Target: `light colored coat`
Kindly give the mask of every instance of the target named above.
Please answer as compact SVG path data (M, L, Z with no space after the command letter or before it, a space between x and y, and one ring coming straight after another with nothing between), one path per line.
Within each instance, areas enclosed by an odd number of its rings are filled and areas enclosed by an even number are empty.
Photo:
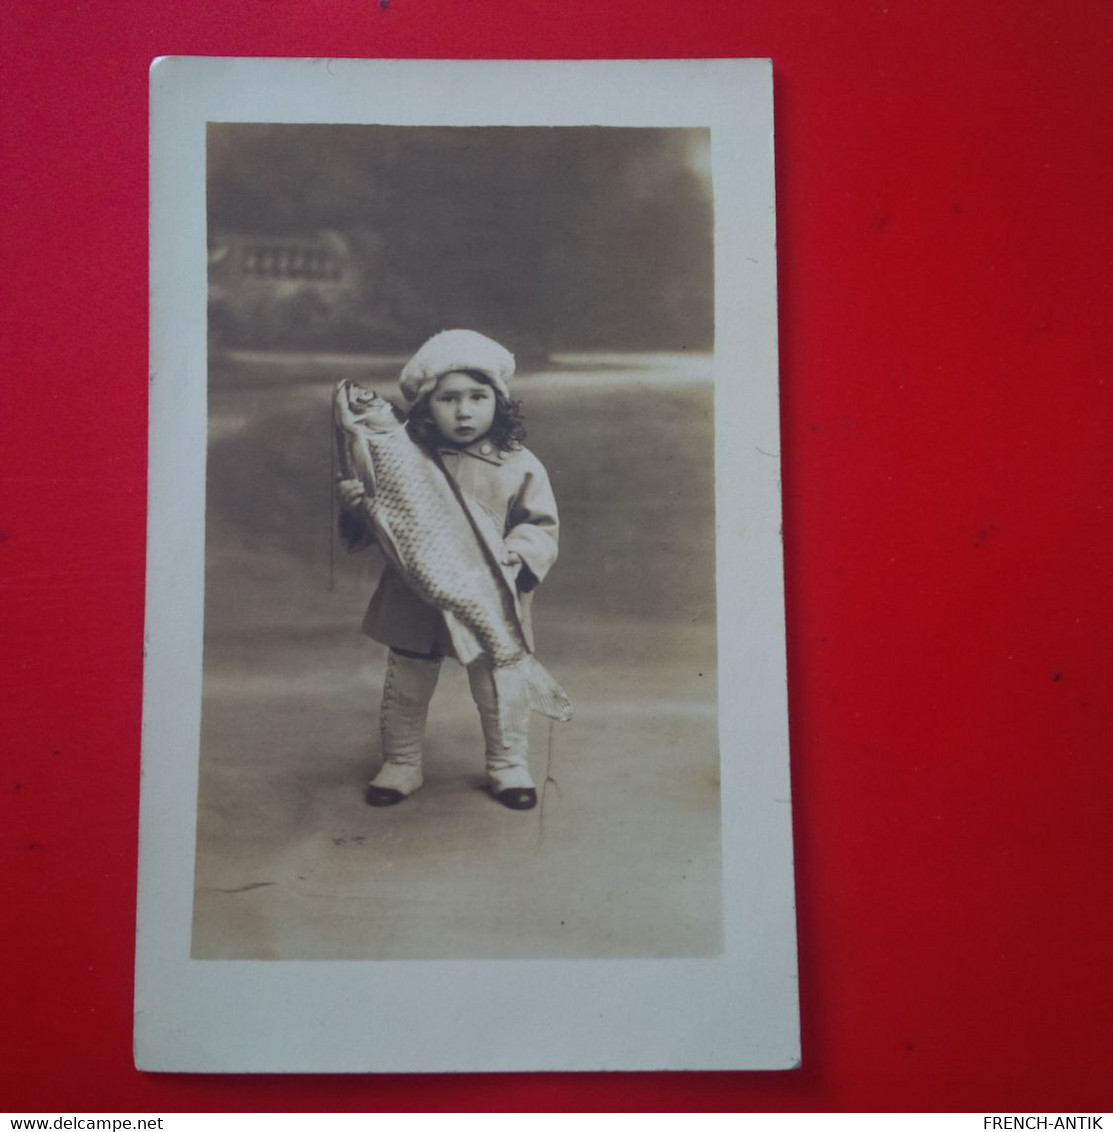
M533 590L545 577L557 558L559 522L556 503L544 465L526 448L500 451L488 440L479 440L462 449L450 446L441 446L437 453L465 496L483 508L503 534L506 552L515 552L524 563L518 577L524 633L528 644L533 647L530 607ZM363 631L374 640L394 648L423 655L453 654L441 612L418 598L389 563L384 568L363 620ZM369 545L369 535L360 541Z

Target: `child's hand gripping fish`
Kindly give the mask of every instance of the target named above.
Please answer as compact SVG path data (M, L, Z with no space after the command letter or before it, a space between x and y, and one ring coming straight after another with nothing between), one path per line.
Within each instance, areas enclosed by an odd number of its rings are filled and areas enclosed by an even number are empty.
M512 808L531 808L536 794L525 766L524 745L531 708L562 721L573 714L567 695L534 656L524 625L515 573L526 568L520 555L507 547L489 512L466 497L436 454L417 444L388 401L351 382L341 382L335 392L334 415L340 464L347 482L358 481L365 491L355 504L394 570L418 599L441 613L453 655L468 667L472 687L488 736L488 764L495 796ZM386 718L388 694L384 693L384 767L373 783L367 800L379 805L397 802L420 785L419 734L410 752L392 760ZM432 413L442 434L447 431L454 448L465 450L474 434L477 445L486 433L469 424L470 409L457 409L453 423L442 428L435 404ZM494 715L488 728L478 682L487 671L494 693ZM505 750L522 745L523 757L507 759L508 767L492 769L492 744ZM455 369L433 382L432 390L441 389L440 378L449 377L442 400L452 396L453 383L481 384ZM391 652L390 664L404 677L406 651ZM453 330L431 341L474 333ZM410 660L411 669L424 661Z

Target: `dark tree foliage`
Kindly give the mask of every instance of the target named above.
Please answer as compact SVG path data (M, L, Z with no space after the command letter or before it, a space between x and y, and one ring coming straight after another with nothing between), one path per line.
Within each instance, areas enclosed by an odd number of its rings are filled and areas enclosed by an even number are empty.
M210 126L208 175L209 233L298 237L329 230L343 235L359 268L355 292L337 304L334 332L337 348L397 348L447 326L471 326L512 343L521 357L562 349L709 349L713 335L712 210L708 178L708 135L702 130L587 128L425 128L337 125L222 124Z

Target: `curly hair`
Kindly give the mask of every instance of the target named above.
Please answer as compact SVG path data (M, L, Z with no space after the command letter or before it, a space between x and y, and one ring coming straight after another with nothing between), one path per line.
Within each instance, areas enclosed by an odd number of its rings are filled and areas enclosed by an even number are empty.
M477 371L462 370L474 379L492 388L496 404L493 423L485 438L501 451L509 451L520 448L527 435L520 401L508 399L494 386L486 375ZM406 422L406 428L413 440L427 450L433 450L444 440L437 428L432 416L429 404L434 389L416 402L411 409Z

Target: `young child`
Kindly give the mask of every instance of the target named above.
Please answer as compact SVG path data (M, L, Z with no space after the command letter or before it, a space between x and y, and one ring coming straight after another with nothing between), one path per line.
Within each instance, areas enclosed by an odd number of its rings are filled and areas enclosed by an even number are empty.
M557 558L558 514L547 473L538 459L521 445L525 432L519 404L510 398L509 383L515 368L514 358L503 346L477 332L459 329L441 332L427 341L407 363L400 376L400 388L410 408L406 426L414 441L437 455L464 495L484 509L504 532L505 564L516 568L525 636L532 648L530 605L533 593ZM363 621L364 633L390 648L380 714L383 765L368 788L367 802L375 807L396 804L422 786L422 744L430 700L434 692L443 658L454 654L441 612L416 596L390 564L386 564ZM494 684L489 664L482 658L467 666L469 684L485 736L487 773L492 796L510 809L529 810L537 804L537 792L528 768L528 727L500 736ZM374 536L354 509L365 490L358 480L341 480L338 491L346 509L341 514L341 532L352 549L370 544Z

